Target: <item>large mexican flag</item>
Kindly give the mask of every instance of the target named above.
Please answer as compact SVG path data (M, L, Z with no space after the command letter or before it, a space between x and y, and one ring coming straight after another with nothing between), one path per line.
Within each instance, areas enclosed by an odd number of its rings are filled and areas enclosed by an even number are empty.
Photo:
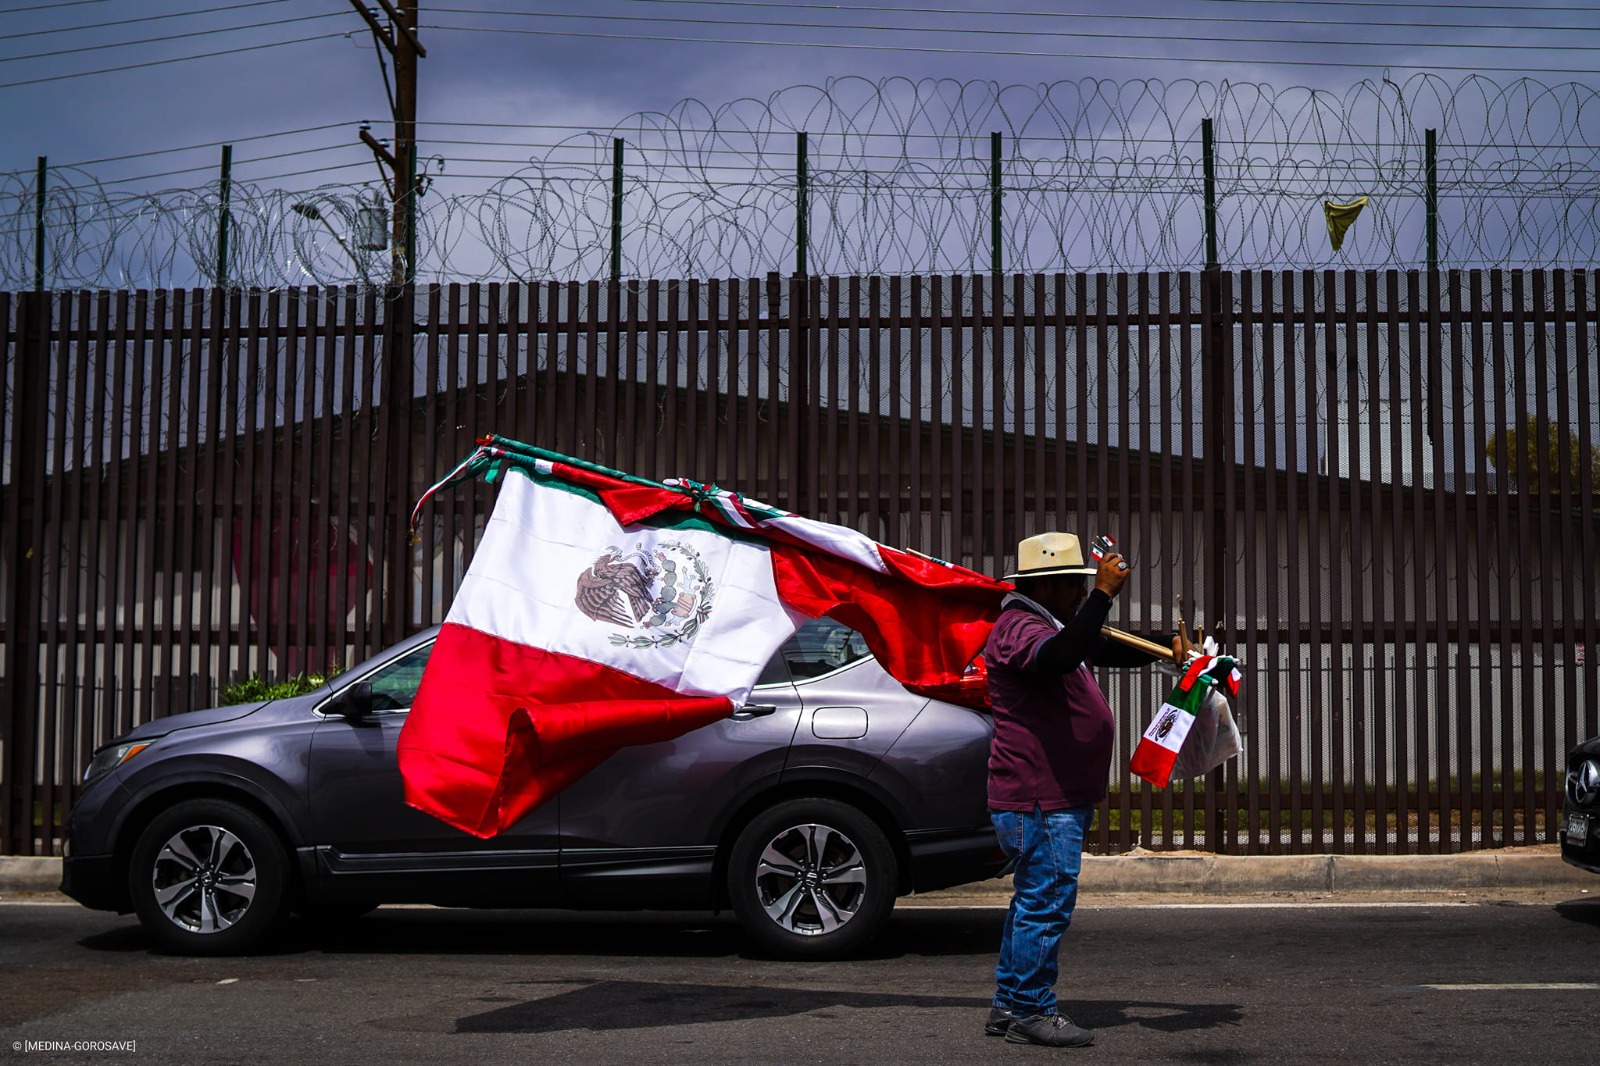
M501 438L490 438L418 504L450 485L482 476L501 483L499 497L473 561L447 614L398 745L408 803L481 838L505 829L625 745L665 741L727 716L746 700L767 661L805 619L828 614L860 631L887 671L905 683L928 687L956 683L982 647L1008 586L968 570L877 544L853 529L803 518L694 481L650 482Z

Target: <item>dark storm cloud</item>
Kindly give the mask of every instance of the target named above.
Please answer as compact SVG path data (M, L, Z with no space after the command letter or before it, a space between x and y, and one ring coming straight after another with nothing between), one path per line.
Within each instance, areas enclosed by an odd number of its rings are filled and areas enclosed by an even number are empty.
M1207 0L1131 0L1113 13L1178 16L1180 21L1115 21L1082 13L1112 13L1095 3L874 0L861 10L799 5L668 4L601 0L537 4L541 13L616 16L653 21L524 17L535 5L504 0L423 0L423 25L487 28L493 33L424 30L429 56L421 65L422 117L469 122L477 111L525 113L528 121L605 128L635 110L663 110L689 95L714 103L843 76L978 79L1007 84L1097 78L1260 82L1339 89L1392 65L1591 67L1594 53L1463 48L1467 44L1587 45L1600 42L1600 15L1571 4L1486 8L1293 5ZM280 0L161 20L126 21L225 6L216 0L118 0L40 7L49 0L13 0L0 7L0 59L108 43L104 50L0 63L0 83L241 48L246 51L183 63L0 89L9 120L3 170L26 170L40 153L65 162L368 118L379 122L387 110L378 63L359 17L341 0ZM809 48L619 39L630 36L814 42ZM138 45L125 42L270 21L280 25ZM903 32L777 26L773 23L904 27ZM274 42L340 31L352 37L272 48ZM880 51L818 47L822 44L906 46L940 51ZM1588 26L1587 34L1539 35L1537 25ZM1262 58L1365 66L1256 66ZM1358 22L1449 23L1461 28L1361 26ZM1474 28L1483 22L1527 26L1520 32ZM1391 42L1378 49L1333 45L1337 41ZM518 29L608 36L529 36ZM102 28L24 37L41 30L96 26ZM1281 39L1285 44L1235 43L1249 37ZM1059 18L1028 17L1004 11L1051 12ZM1058 53L1053 57L985 53ZM1397 42L1435 42L1432 49ZM1243 17L1256 22L1201 21Z

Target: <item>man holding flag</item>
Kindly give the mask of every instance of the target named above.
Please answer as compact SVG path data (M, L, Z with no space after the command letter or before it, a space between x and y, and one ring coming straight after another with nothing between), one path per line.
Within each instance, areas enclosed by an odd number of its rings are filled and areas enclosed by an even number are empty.
M1073 915L1084 841L1092 822L1094 805L1107 795L1114 733L1113 715L1090 666L1143 666L1159 660L1146 652L1108 641L1101 631L1114 599L1128 578L1128 562L1108 545L1097 566L1086 564L1077 535L1051 531L1020 542L1014 592L1006 597L984 652L996 728L991 749L988 803L1002 850L1015 861L1013 897L1007 914L996 974L996 990L984 1031L1016 1043L1079 1048L1093 1043L1094 1035L1058 1012L1055 991L1060 941ZM1172 639L1173 661L1181 663L1188 650L1181 636Z

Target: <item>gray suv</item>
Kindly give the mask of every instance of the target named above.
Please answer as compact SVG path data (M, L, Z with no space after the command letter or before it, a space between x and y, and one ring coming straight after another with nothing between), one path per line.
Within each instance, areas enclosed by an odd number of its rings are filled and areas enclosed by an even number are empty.
M623 750L511 829L482 841L404 805L395 743L433 645L434 631L417 634L304 697L190 712L146 723L96 752L71 815L62 890L88 907L136 914L162 948L186 954L234 954L259 946L291 909L309 917L353 917L384 903L427 903L451 906L687 910L732 909L751 938L769 952L799 958L828 958L856 950L883 927L898 896L995 876L1004 863L986 814L985 775L992 721L985 715L982 673L938 699L909 691L882 670L857 633L826 617L807 623L769 663L747 706L733 716L673 741Z

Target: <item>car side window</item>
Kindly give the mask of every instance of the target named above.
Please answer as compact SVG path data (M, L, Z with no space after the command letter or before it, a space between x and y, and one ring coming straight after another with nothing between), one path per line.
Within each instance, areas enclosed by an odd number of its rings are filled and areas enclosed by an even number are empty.
M424 670L434 645L429 642L382 666L364 679L371 685L373 712L389 712L409 709L414 701Z
M767 662L756 682L757 686L780 684L792 684L792 678L785 658L784 649L780 648Z
M801 680L821 676L871 655L864 638L859 632L831 618L825 616L807 622L785 643L780 653L794 679Z

